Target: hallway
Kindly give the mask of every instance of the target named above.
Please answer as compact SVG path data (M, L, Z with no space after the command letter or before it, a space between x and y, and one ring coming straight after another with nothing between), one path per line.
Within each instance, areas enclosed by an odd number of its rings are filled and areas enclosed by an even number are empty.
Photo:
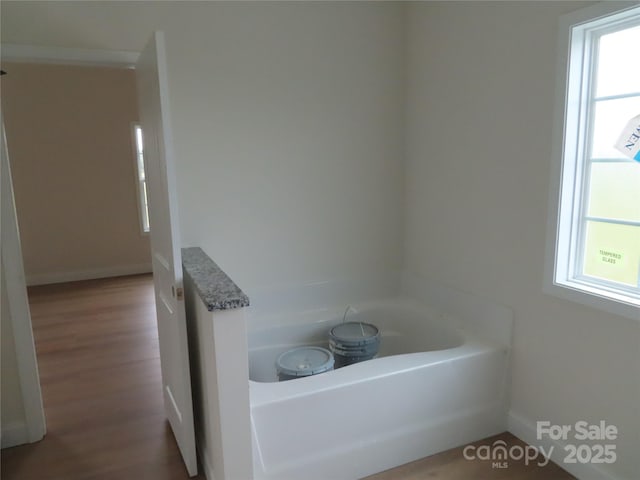
M47 425L47 434L43 441L34 444L2 450L2 479L7 480L143 479L164 480L180 480L188 477L163 411L160 366L152 279L151 274L35 287L28 289Z

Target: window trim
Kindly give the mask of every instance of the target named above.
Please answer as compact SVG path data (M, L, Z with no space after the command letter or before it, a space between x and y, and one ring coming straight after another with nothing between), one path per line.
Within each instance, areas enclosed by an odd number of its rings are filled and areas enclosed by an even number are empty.
M554 296L640 321L640 300L608 290L603 284L601 288L570 277L576 264L575 251L571 246L572 237L580 226L581 216L572 211L584 202L575 203L575 195L582 196L583 182L582 174L584 170L581 159L573 168L565 168L564 158L575 155L580 159L585 158L577 152L586 143L580 138L570 144L565 141L566 132L574 131L583 136L586 130L584 123L588 121L583 115L565 115L571 102L578 102L579 108L584 108L584 94L580 87L583 79L568 76L571 63L579 62L581 69L585 68L583 57L584 48L591 48L590 44L576 49L576 39L571 37L573 27L607 17L611 21L611 16L639 6L637 2L603 2L598 4L569 13L560 17L559 28L555 107L553 127L551 173L549 194L547 232L543 292ZM569 90L580 93L572 98L568 97ZM574 185L574 189L562 187L563 185ZM556 261L567 258L566 262Z
M143 193L141 187L142 180L140 179L138 169L138 155L136 131L137 128L141 128L140 122L135 121L131 123L131 129L133 154L134 179L136 187L136 201L138 213L138 223L140 230L141 236L148 236L150 231L150 220L147 205L147 221L149 225L149 230L145 230L144 225L143 200ZM146 177L145 182L146 184ZM148 195L147 200L148 202Z

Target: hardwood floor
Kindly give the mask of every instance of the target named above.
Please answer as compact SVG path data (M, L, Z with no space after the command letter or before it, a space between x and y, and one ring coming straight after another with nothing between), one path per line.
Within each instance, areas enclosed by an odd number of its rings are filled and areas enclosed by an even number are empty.
M1 479L6 480L181 480L188 477L163 412L159 356L152 280L149 275L143 275L30 288L29 294L48 433L40 443L1 450ZM372 476L366 480L414 480L437 479L458 480L487 479L562 480L575 478L553 464L540 468L511 460L505 469L492 468L490 461L466 461L460 447ZM499 438L511 445L525 445L509 433L476 443L490 445Z
M163 413L158 343L152 279L150 275L144 275L29 288L29 296L47 425L47 436L39 443L2 450L2 480L61 480L128 479L179 480L189 478Z

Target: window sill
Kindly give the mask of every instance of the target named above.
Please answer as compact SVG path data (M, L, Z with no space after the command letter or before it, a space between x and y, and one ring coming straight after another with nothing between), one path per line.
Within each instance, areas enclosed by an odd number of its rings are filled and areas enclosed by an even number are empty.
M640 300L635 298L575 282L566 281L564 282L545 283L544 293L566 300L567 300L600 310L608 313L622 316L640 322Z

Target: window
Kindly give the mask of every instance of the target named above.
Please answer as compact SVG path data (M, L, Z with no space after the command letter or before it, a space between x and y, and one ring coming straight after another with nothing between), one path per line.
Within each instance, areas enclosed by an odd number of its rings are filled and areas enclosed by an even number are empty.
M559 87L564 96L556 130L564 135L557 139L554 155L558 161L552 184L552 217L556 221L550 230L553 256L553 266L547 277L552 279L552 293L640 319L640 191L640 162L626 157L614 147L626 124L640 113L640 63L637 58L637 49L640 44L640 6L612 13L605 11L613 7L601 4L580 11L564 18L560 39L569 42L568 54Z
M136 169L137 183L138 199L139 213L141 228L143 233L148 233L150 229L148 207L147 190L144 163L143 133L140 124L133 124L136 153Z

